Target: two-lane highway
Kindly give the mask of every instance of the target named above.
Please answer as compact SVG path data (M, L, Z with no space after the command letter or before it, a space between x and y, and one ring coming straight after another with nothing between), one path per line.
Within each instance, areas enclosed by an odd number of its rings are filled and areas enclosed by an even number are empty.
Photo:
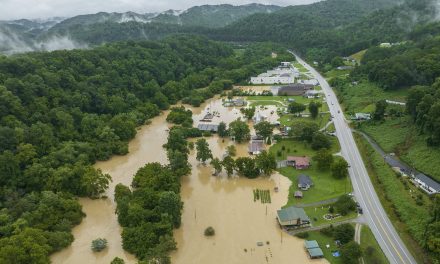
M349 172L353 187L355 196L362 208L366 220L379 244L387 257L392 264L415 264L417 263L400 238L394 227L391 223L381 204L372 184L361 156L356 144L350 128L346 122L343 113L336 96L326 80L312 67L292 52L291 53L296 56L298 62L308 69L315 77L319 82L325 94L328 105L331 113L334 117L333 119L337 134L341 147L341 153L350 165Z

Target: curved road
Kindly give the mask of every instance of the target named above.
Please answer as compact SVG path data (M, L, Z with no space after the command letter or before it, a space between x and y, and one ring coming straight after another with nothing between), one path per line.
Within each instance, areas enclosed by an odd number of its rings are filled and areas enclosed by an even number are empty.
M341 153L350 165L349 172L353 186L355 197L363 209L364 216L374 235L391 264L416 264L415 260L402 241L388 217L382 206L371 182L365 166L350 129L345 120L343 113L336 96L326 80L313 68L291 51L288 51L296 56L298 62L308 69L315 77L319 82L325 94L328 105L334 121L337 136L341 145Z

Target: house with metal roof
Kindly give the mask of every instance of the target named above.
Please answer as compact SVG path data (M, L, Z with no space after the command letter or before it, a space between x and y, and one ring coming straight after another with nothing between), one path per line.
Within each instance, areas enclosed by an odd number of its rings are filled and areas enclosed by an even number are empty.
M282 228L284 228L288 229L302 227L311 225L310 224L310 220L303 208L295 207L296 206L292 206L290 207L284 208L280 210L277 210L277 218L279 223Z
M310 167L310 159L307 157L288 156L287 159L287 164L288 166L292 166L299 170L304 169L306 169Z
M296 83L288 85L279 87L277 90L277 95L282 96L301 96L305 94L307 90L313 90L314 86L315 85L307 84Z
M306 190L311 189L309 188L313 186L313 183L309 176L308 176L304 174L300 174L298 177L298 188L305 191Z

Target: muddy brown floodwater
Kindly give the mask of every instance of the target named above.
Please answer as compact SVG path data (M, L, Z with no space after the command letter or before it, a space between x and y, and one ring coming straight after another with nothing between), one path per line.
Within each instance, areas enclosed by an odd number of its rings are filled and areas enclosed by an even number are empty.
M182 226L173 232L179 249L171 254L172 263L192 264L203 263L221 264L248 263L257 264L262 263L328 263L324 260L310 260L303 247L303 241L281 231L276 221L276 210L280 208L287 202L288 190L291 183L287 178L277 173L269 177L261 177L253 180L236 177L229 178L222 174L216 177L212 176L212 168L208 165L204 166L195 160L195 153L191 151L190 160L193 168L191 174L182 178L181 196L184 203L182 218ZM115 184L122 183L129 186L136 171L148 162L167 162L166 154L162 146L167 140L167 130L169 126L165 120L167 113L153 119L151 124L142 127L129 145L130 154L114 157L107 161L97 163L96 166L112 176L113 181L110 185L107 199L92 200L88 199L79 199L84 211L87 215L80 224L73 229L74 241L70 247L51 256L52 263L67 264L87 263L108 264L115 257L123 258L128 263L136 263L136 258L122 249L120 235L122 228L118 225L113 196ZM208 111L219 113L212 122L217 123L221 121L228 123L241 116L238 108L226 108L222 106L222 101L217 97L197 108L191 108L194 114L195 126ZM221 158L227 146L235 143L213 136L207 140L215 157ZM90 248L91 241L97 237L107 238L109 247L101 253L93 253ZM258 201L254 202L253 189L271 190L271 204L262 204ZM271 114L275 107L258 110L271 121L277 120L276 112ZM238 156L247 156L247 144L236 144ZM216 232L215 236L207 238L202 234L207 226L212 226ZM257 242L262 242L264 246L257 246ZM279 191L274 193L274 187L278 187Z

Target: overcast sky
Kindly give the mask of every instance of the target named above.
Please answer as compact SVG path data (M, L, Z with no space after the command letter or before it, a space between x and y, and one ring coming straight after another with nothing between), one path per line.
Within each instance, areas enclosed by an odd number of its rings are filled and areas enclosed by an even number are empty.
M193 6L207 4L220 4L224 3L238 5L252 3L272 4L284 6L291 5L306 4L318 1L316 0L0 0L0 20L6 20L24 18L44 18L60 16L67 17L83 14L97 13L101 11L110 12L119 12L132 11L142 13L164 11L170 9L182 10Z

